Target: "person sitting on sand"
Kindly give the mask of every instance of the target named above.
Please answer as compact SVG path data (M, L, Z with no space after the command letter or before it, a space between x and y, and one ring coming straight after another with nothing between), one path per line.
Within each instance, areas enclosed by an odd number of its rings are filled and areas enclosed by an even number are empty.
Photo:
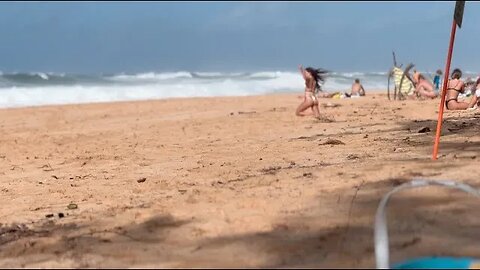
M414 78L415 86L415 91L419 97L433 98L432 99L437 97L433 84L428 80L420 73L415 71L413 78Z
M462 73L460 69L457 68L452 71L451 75L451 79L449 80L447 84L445 104L447 110L464 110L470 107L470 104L465 102L459 102L458 99L459 94L464 92L465 87L464 82L460 80Z
M476 81L471 78L472 77L466 77L468 78L464 81L465 95L468 96L469 96L475 93L476 87Z
M352 85L351 90L350 97L356 97L365 96L365 90L362 84L361 84L359 79L357 78Z
M474 86L471 90L472 96L472 98L470 102L468 110L469 109L473 109L473 110L477 109L478 106L480 106L480 77L474 82Z
M311 67L307 67L305 70L301 65L299 68L305 82L305 94L303 102L297 107L296 112L296 116L306 116L303 112L309 108L311 108L314 114L314 118L320 119L319 105L317 97L315 93L317 89L321 89L320 88L319 82L324 82L325 78L324 77L327 72L322 69L315 69Z

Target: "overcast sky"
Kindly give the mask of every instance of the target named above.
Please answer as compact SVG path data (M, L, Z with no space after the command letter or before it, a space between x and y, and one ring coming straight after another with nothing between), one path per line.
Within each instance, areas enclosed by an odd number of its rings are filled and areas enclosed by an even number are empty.
M414 62L420 70L444 69L455 2L409 2L181 2L0 2L0 70L4 72L28 72L32 71L86 73L144 72L149 71L236 71L295 70L299 64L322 67L335 71L386 71L392 64L391 50L396 51L400 63ZM480 56L476 53L480 45L480 3L467 2L462 28L458 30L453 58L453 66L476 72L480 71Z

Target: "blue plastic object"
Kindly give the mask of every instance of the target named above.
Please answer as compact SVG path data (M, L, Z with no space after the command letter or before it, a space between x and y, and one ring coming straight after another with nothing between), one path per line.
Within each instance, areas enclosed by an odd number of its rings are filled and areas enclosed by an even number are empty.
M393 267L395 269L430 269L434 268L439 269L469 269L478 268L480 265L480 260L471 258L465 258L443 257L426 257L422 258L419 258L411 260L398 264Z

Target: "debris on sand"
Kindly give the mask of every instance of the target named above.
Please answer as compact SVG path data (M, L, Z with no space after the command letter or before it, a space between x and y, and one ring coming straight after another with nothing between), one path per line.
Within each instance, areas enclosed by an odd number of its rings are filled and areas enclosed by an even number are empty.
M341 107L342 105L334 103L322 103L322 106L328 108L326 107L330 108Z
M45 164L47 165L44 165L41 167L40 168L47 172L49 171L53 171L54 170L51 166L50 164Z
M278 108L275 107L269 111L274 111L275 112L276 111L283 112L287 110L287 108L285 107L280 107Z
M301 140L306 140L310 141L317 140L319 138L325 136L322 134L314 134L316 135L308 136L301 136L294 139Z
M431 131L429 127L424 127L417 132L419 133L426 133Z
M145 176L144 178L141 178L137 180L138 183L142 183L146 181L146 180Z
M455 132L460 130L463 128L447 128L447 130L451 132Z
M458 154L454 154L453 157L455 159L476 159L477 156L475 154L469 153L462 153Z
M359 159L360 157L358 155L354 154L349 154L346 158L349 160Z
M313 176L314 175L310 172L306 173L303 173L303 177L309 177L309 178Z
M270 166L270 167L262 169L261 172L265 174L274 174L279 170L283 168L280 166Z
M345 143L339 140L335 139L326 139L328 140L324 142L319 144L320 145L345 145Z
M406 152L407 150L403 148L399 148L395 147L393 149L394 152Z
M73 210L74 209L78 209L78 205L74 203L70 203L67 207L67 209Z

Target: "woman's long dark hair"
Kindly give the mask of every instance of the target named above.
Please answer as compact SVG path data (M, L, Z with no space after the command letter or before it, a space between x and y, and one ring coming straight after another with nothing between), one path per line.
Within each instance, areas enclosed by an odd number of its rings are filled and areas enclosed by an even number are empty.
M456 68L456 70L455 68L451 74L451 78L454 79L456 78L460 79L462 75L462 71L460 69Z
M305 70L311 74L314 79L316 83L316 91L321 90L320 83L322 83L323 84L325 82L326 76L328 73L328 71L321 68L316 69L311 67L307 67Z

